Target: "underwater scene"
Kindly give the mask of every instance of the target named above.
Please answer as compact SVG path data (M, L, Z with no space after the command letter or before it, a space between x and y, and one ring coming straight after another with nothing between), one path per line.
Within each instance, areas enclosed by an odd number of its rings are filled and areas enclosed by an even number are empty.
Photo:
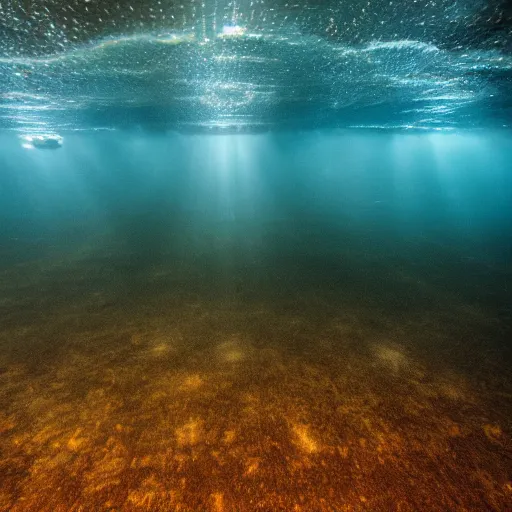
M445 512L512 511L512 3L501 0L0 0L0 512Z

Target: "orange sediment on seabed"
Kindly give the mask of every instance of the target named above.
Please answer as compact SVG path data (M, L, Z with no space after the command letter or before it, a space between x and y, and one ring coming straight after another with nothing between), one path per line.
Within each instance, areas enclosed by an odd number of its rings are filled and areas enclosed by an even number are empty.
M308 454L313 454L319 452L319 444L314 438L311 434L309 426L305 425L300 425L296 424L292 426L294 438L294 443L304 452Z
M407 339L378 341L369 333L362 349L349 348L345 337L350 329L327 325L308 346L292 340L298 323L276 317L262 319L260 312L218 311L197 317L184 308L173 316L180 319L167 329L155 319L138 318L136 330L140 334L145 321L151 324L146 333L135 335L129 325L124 333L104 325L95 332L75 333L57 356L45 360L44 372L29 365L32 357L44 360L46 352L35 344L27 360L15 353L3 358L0 379L0 512L107 511L248 512L262 510L282 511L445 510L505 510L511 502L512 441L510 434L510 404L453 369L434 367L418 357ZM236 333L226 332L223 325L235 321L230 316L239 315ZM7 334L3 333L0 342L7 347ZM244 321L254 326L243 332ZM20 344L28 334L18 334ZM123 325L119 317L112 324ZM493 399L499 408L488 405Z

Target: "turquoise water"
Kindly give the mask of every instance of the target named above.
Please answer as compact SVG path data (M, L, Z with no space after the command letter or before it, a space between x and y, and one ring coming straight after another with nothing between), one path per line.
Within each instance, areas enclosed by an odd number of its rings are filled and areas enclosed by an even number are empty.
M0 511L217 511L505 511L512 507L512 383L510 378L512 309L511 11L506 1L336 2L191 1L183 2L34 2L0 2Z

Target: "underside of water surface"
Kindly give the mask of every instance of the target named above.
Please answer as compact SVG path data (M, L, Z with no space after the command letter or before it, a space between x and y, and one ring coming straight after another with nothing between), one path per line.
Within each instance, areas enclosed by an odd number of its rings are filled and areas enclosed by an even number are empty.
M510 4L502 0L411 1L117 0L0 0L0 512L363 512L509 511L512 505L512 15Z
M0 5L0 125L16 131L80 130L142 127L155 130L238 132L329 127L359 127L389 129L443 129L511 126L512 12L508 1L494 0L349 1L266 2L262 0L190 0L183 2L148 0L131 4L128 0L114 2L38 0L25 2L10 0Z

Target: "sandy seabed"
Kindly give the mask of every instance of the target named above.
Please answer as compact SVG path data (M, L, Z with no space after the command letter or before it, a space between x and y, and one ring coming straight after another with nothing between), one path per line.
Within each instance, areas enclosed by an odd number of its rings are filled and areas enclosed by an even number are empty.
M0 512L161 511L203 512L256 511L512 511L512 387L507 363L493 339L506 339L507 322L467 303L449 298L430 308L403 310L390 303L386 309L346 296L331 301L311 288L293 293L286 283L273 294L245 294L245 283L223 289L220 281L189 280L189 275L161 262L142 270L128 287L120 276L131 272L106 257L30 261L3 268L1 275L0 380ZM390 276L412 290L427 284L404 272Z

